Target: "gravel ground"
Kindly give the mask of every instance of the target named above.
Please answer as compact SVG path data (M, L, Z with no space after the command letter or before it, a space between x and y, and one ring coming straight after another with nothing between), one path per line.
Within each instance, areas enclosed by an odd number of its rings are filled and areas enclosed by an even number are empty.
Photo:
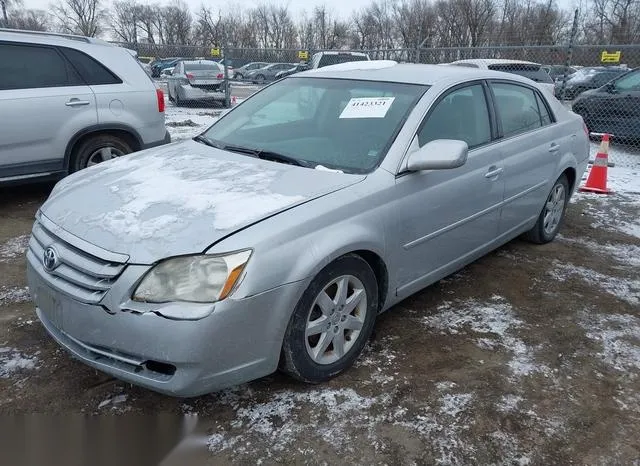
M300 385L279 374L216 394L188 400L171 399L118 381L74 361L50 339L37 320L26 288L24 252L35 212L52 186L42 185L0 190L0 413L78 413L103 415L168 414L167 428L175 427L174 441L157 450L165 455L187 431L191 439L179 446L165 464L186 464L186 456L213 464L250 463L455 464L640 464L640 158L634 151L613 149L611 156L617 167L609 169L613 196L579 194L573 199L560 237L550 245L536 246L517 240L407 300L379 318L374 338L354 368L322 387ZM185 110L168 108L168 122L194 122L170 127L176 138L187 137L203 129L216 116L205 109Z

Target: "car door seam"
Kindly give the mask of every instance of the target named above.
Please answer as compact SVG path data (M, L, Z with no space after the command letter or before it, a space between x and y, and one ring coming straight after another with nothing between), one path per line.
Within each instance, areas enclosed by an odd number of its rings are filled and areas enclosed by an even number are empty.
M501 208L504 202L502 201L472 215L458 221L452 224L435 231L403 245L403 249L407 250L417 246L425 242L435 238L445 233L463 225L495 210Z
M503 200L502 204L503 206L520 198L538 189L547 185L549 181L550 180L545 180L541 182L540 182L533 186L519 193L508 198Z

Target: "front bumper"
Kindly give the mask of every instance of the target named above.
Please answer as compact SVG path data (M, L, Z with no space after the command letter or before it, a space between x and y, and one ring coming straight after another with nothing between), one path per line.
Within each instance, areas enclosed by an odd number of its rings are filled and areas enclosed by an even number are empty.
M188 397L201 395L249 381L269 374L277 369L283 337L291 314L307 283L301 282L290 284L244 299L237 300L229 299L216 304L212 313L199 320L171 320L151 312L139 313L124 309L115 311L103 304L86 304L50 287L46 272L34 255L29 255L27 274L30 291L37 308L38 317L46 329L57 342L84 363L120 379L171 396Z

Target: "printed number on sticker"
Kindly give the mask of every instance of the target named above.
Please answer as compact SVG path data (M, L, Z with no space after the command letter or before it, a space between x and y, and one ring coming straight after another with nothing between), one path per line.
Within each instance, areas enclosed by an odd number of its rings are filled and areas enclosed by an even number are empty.
M384 118L396 97L380 97L378 98L366 97L364 98L353 98L349 101L339 117L341 119L372 118Z

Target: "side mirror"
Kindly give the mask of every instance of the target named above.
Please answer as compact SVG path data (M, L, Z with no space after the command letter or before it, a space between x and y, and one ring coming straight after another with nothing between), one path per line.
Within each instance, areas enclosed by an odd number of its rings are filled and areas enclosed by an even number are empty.
M415 171L445 169L451 169L463 166L466 162L468 155L468 146L466 142L458 140L442 139L438 139L430 142L408 156L407 167L408 171Z
M610 82L606 84L605 83L604 89L608 92L612 94L616 93L619 91L616 89L615 82Z

